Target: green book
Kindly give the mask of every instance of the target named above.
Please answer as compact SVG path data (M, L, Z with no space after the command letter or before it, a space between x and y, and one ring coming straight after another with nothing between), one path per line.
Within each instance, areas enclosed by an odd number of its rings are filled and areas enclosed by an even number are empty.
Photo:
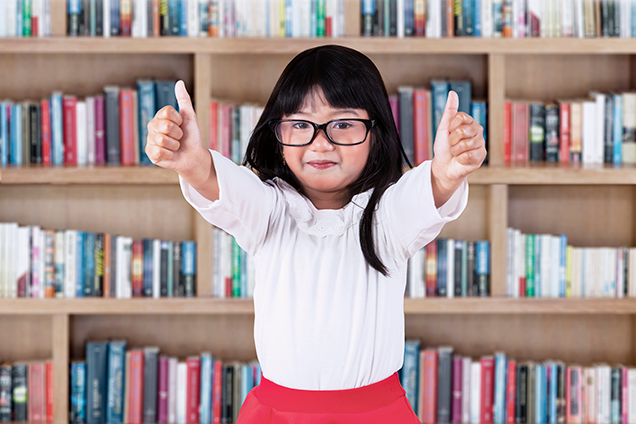
M526 297L534 297L535 293L534 280L534 276L535 268L534 270L535 258L535 234L527 234L526 237Z

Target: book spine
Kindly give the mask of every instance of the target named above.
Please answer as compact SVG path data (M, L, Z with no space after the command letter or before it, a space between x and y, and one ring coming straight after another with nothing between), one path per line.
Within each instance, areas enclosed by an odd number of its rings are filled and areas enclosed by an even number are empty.
M186 391L186 424L199 424L199 420L200 382L201 361L199 357L190 357L186 359L187 374Z
M127 420L128 424L141 424L143 415L144 399L144 352L141 350L131 350L130 365L130 387L131 389L129 394L129 416Z
M160 424L168 424L168 412L169 378L169 358L163 355L159 356L158 397L158 403L157 422Z
M506 394L506 411L505 424L515 424L516 420L516 403L517 371L517 362L513 360L509 360L507 365Z
M159 349L155 347L146 347L144 351L143 384L143 423L148 424L153 424L157 422L157 405L158 371L158 359Z
M452 360L452 406L451 423L462 424L462 385L463 359L461 356L455 355Z
M86 424L100 424L106 422L107 372L107 364L108 346L107 342L86 342L86 360L87 382L86 388L87 392L87 405Z
M494 357L484 357L480 359L481 367L481 397L480 418L480 422L483 424L493 423L493 408L494 386Z
M101 165L106 163L106 143L105 136L106 132L105 125L105 100L103 95L97 95L95 98L95 114L94 118L95 126L95 163Z
M123 410L124 400L124 381L126 346L126 341L111 341L108 345L108 373L107 375L108 383L106 417L106 422L110 424L120 424L124 422Z
M450 423L451 414L452 384L452 348L440 347L438 350L438 372L437 395L437 422L441 424Z
M147 125L157 111L155 103L155 85L153 80L139 80L137 84L139 96L139 122L140 144L140 164L152 164L145 151L148 134Z
M134 240L132 246L132 273L131 277L132 281L132 297L144 297L144 248L143 241L139 240Z
M52 160L51 151L51 123L50 102L47 98L40 102L40 123L39 127L41 132L41 163L45 165L50 165ZM0 113L2 113L1 109Z
M133 123L133 98L131 89L121 89L119 92L119 120L120 124L119 129L120 133L119 137L120 143L120 160L122 165L134 165L135 163L134 131L135 131Z
M185 295L187 297L192 297L196 296L196 243L193 241L182 242L182 277L184 281Z
M82 424L86 422L86 362L82 361L71 362L71 381L70 412L69 420L71 424Z
M104 88L106 125L105 129L106 133L106 160L109 165L120 165L120 123L119 100L119 87L108 86Z

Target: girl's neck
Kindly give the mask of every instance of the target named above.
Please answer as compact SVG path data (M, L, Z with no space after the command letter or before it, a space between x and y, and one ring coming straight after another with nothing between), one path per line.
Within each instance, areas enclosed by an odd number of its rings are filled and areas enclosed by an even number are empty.
M351 201L351 197L348 193L336 192L335 193L329 192L319 192L308 190L303 190L305 195L313 204L316 209L320 210L333 209L335 210L340 209L347 205Z

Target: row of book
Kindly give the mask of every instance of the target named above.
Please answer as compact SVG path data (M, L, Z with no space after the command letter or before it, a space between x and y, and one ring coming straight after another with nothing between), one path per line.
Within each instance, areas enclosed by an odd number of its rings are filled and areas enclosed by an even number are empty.
M636 164L636 92L625 92L621 93L592 91L587 98L567 99L551 102L510 100L504 103L504 160L519 163L534 161L592 164Z
M513 38L536 37L636 37L636 4L631 0L362 0L361 18L362 22L362 36L389 36L406 37L410 36L434 38L461 36L484 37L509 37Z
M344 37L344 0L144 0L94 0L89 3L78 0L68 0L68 36L126 36L139 38L165 36L231 38L238 37Z
M51 0L3 0L0 4L0 38L5 37L42 37L51 35Z
M46 361L17 361L12 363L0 362L0 422L20 422L53 423L54 400L53 393L54 388L53 373L53 363L50 359Z
M254 263L250 255L239 246L233 236L217 227L213 227L214 248L213 265L213 297L226 298L232 297L239 298L253 298L255 283L255 274Z
M16 223L0 223L0 298L14 298L19 297L42 298L62 297L66 298L89 297L129 298L134 297L196 297L196 243L192 241L177 242L147 238L139 240L119 235L73 230L50 230L35 226L20 226Z
M242 163L250 137L263 111L263 106L252 104L244 104L238 105L234 102L215 99L211 99L209 105L210 105L209 126L209 148L219 152L233 161L238 164Z
M51 97L36 101L0 101L0 165L5 166L9 164L18 166L29 164L58 165L92 165L97 164L120 165L152 164L144 151L148 132L147 124L162 107L170 105L178 109L174 88L176 81L160 81L139 79L136 90L128 87L106 86L103 92L83 99L57 91L52 93Z
M567 235L533 234L524 234L520 230L508 228L507 292L510 297L610 297L615 298L636 297L636 248L620 247L574 247L568 244Z
M490 296L490 241L466 241L440 237L428 244L409 259L408 267L406 295L413 298L432 297L449 297Z
M72 361L70 372L70 424L155 424L203 424L236 422L239 410L249 391L260 383L261 373L260 366L256 360L250 362L226 361L213 357L208 351L182 359L161 353L159 347L129 348L125 339L104 341L90 341L86 343L86 357L84 361Z
M397 94L391 94L389 98L395 122L406 154L412 164L416 165L433 158L433 150L434 138L445 107L449 91L453 89L459 96L459 106L458 111L471 115L484 129L484 136L486 140L487 116L487 101L473 99L471 81L463 80L431 79L430 88L407 86L399 86Z
M401 381L411 404L424 424L468 423L475 424L512 424L517 423L540 424L626 424L636 422L636 368L600 363L588 366L568 365L561 361L519 361L501 352L476 358L460 355L450 346L422 348L419 340L406 340L404 365L401 371Z

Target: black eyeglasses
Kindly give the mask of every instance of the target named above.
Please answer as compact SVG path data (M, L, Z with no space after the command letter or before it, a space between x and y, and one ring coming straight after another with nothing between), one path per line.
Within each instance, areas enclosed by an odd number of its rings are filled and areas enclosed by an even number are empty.
M305 146L311 144L316 137L319 130L323 130L331 144L348 146L360 144L366 141L369 132L375 124L375 120L351 118L353 119L342 119L332 120L322 124L317 124L310 121L302 120L275 120L268 123L272 131L274 132L279 143L286 146Z

